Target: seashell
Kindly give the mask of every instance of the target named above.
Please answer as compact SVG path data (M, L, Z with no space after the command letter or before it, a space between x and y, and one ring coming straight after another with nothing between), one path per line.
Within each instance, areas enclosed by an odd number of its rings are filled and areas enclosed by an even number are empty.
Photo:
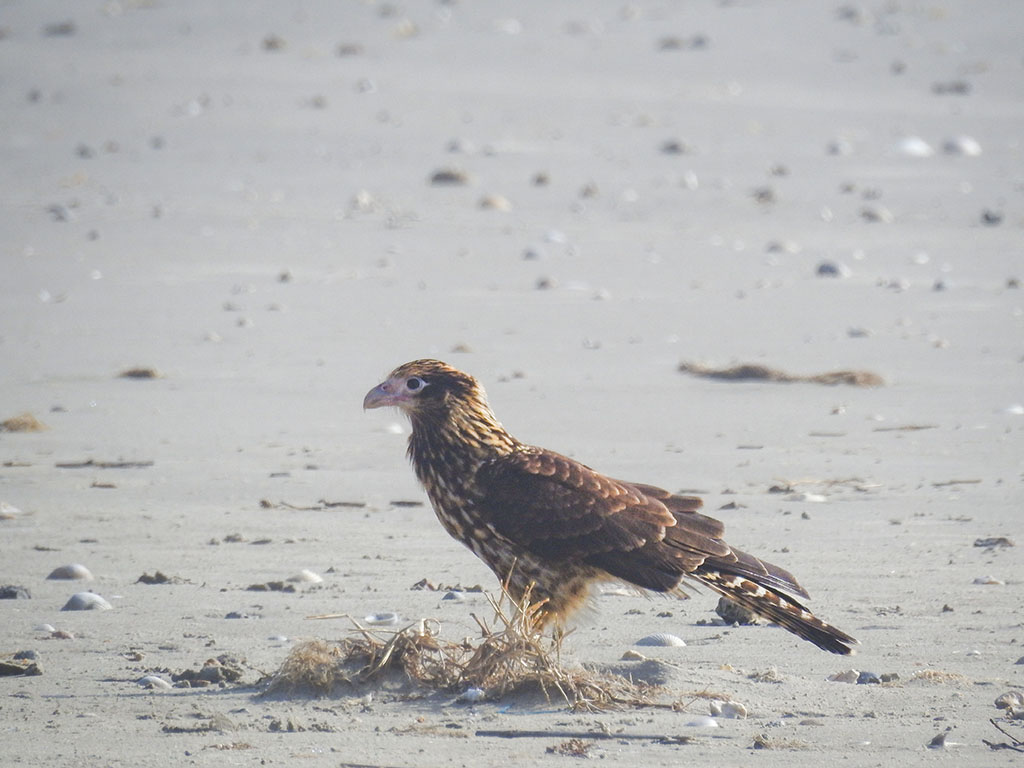
M1024 693L1017 691L1009 691L997 697L994 703L995 707L999 709L1014 709L1024 707Z
M460 591L449 591L440 599L451 601L463 601L466 599L464 594Z
M860 674L858 670L853 669L849 669L829 676L826 680L834 682L850 683L854 684L858 681Z
M5 501L0 501L0 520L13 520L24 514L21 510Z
M81 592L73 594L61 610L65 611L90 610L109 610L113 607L109 602L99 595L91 592Z
M486 696L486 692L482 688L476 687L470 687L461 693L457 698L458 701L470 703L475 703L484 700Z
M633 644L640 646L678 647L685 647L686 643L678 636L666 633L656 633L641 638Z
M620 659L626 661L643 661L647 660L647 657L640 653L630 649L624 652Z
M974 579L973 584L978 585L1003 585L1006 583L1001 580L997 579L992 576L987 576L983 577L979 577Z
M980 144L971 136L962 135L949 138L943 142L943 152L948 155L953 155L973 157L979 156L982 152Z
M709 716L702 716L689 721L685 725L688 727L715 728L719 727L719 723L713 718Z
M87 567L81 564L75 563L58 567L51 572L46 579L55 580L93 580L93 576Z
M173 687L169 682L158 676L154 675L148 675L137 680L138 684L147 689L152 689L167 690Z
M894 148L897 153L909 157L925 158L934 155L934 149L923 139L917 136L907 136L902 139L896 144Z
M286 581L296 583L302 582L305 583L323 583L323 577L316 573L307 569L303 569L298 573L288 578Z
M52 633L56 631L55 627L50 624L44 623L34 627L34 630L43 632Z
M398 614L394 612L380 612L367 615L364 618L365 623L374 626L393 626L398 624L399 620Z
M720 702L712 699L709 704L709 709L712 716L737 719L745 719L747 716L747 709L743 704L736 702L728 701Z
M826 495L804 492L790 494L785 498L790 501L801 502L821 503L829 501Z

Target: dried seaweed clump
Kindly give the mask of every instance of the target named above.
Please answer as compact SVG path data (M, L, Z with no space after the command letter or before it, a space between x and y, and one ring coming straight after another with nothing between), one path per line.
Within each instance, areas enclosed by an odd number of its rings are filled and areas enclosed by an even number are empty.
M683 362L677 367L680 372L723 381L767 381L788 383L799 382L807 382L833 386L842 384L861 387L878 387L886 385L884 379L874 372L861 370L840 370L811 375L791 374L782 370L759 364L743 364L722 368L716 368L698 363Z
M479 691L479 695L464 696L467 700L498 699L510 694L540 692L549 698L554 691L574 709L591 710L652 704L648 697L649 687L615 675L583 669L565 669L561 663L562 634L547 638L538 628L537 618L543 604L530 604L528 593L521 602L513 602L506 593L501 601L487 596L496 615L492 626L476 618L482 634L478 642L450 643L439 638L440 625L435 620L421 620L398 631L371 630L357 624L352 636L335 643L312 639L295 647L270 681L265 693L305 691L323 695L344 687L364 688L402 685L430 691L464 695L469 691Z

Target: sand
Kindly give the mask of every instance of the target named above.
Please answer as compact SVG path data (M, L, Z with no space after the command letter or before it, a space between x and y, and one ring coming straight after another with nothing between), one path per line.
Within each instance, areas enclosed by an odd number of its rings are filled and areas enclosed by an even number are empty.
M1020 531L1024 445L1023 84L1020 38L1024 8L1013 0L838 4L811 2L576 3L66 2L11 0L0 14L0 171L3 271L0 287L0 421L29 413L46 429L0 432L0 584L25 587L32 599L0 600L0 655L33 650L41 675L0 677L0 763L7 765L574 765L580 753L616 765L766 765L1019 764L1020 753L986 745L1013 741L990 724L997 695L1024 687L1024 544ZM254 695L299 640L344 638L351 623L309 615L397 613L401 624L436 617L446 639L472 636L489 606L480 592L451 601L414 583L497 587L488 570L440 529L403 458L405 426L397 413L360 411L362 395L399 362L438 356L480 378L505 425L520 438L564 452L608 474L702 494L735 545L788 567L810 591L815 612L861 640L857 657L832 657L772 626L723 627L707 591L686 602L615 592L601 596L565 643L566 663L637 670L619 659L630 648L658 658L664 699L683 707L583 714L528 697L458 704L453 693L406 697L370 690L318 699ZM802 378L851 369L881 376L885 387L826 386L810 381L723 381L681 373L680 362L715 368L758 365ZM242 678L202 688L144 689L141 677L171 678L217 657L237 659ZM744 704L747 719L714 718L704 691ZM60 611L74 592L98 592L113 610ZM686 647L633 649L634 641L655 631L679 635ZM79 562L93 573L91 582L47 580L52 569ZM899 678L862 686L827 679L850 669ZM307 568L323 583L286 581ZM977 540L1002 537L1018 545L976 546ZM295 590L248 591L275 581ZM1002 723L1020 741L1021 721ZM170 583L139 583L159 571Z

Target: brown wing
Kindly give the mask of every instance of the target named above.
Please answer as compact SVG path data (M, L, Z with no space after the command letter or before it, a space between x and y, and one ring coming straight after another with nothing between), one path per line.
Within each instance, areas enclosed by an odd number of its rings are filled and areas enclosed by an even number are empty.
M569 458L550 451L531 449L494 460L480 470L476 479L484 497L476 505L483 517L503 536L539 556L587 563L644 588L666 591L677 586L682 574L694 571L708 559L735 561L730 548L720 539L722 524L693 511L700 506L700 499L675 496L661 489L613 480ZM671 538L671 546L665 546L667 536Z

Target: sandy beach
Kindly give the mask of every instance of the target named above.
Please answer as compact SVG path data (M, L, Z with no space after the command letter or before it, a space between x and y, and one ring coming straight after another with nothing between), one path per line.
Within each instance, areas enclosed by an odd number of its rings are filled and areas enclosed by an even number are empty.
M1024 6L1013 0L845 3L791 2L252 2L7 0L0 4L0 586L0 724L0 766L328 765L394 766L621 765L1019 765L1024 712L996 708L997 696L1024 693L1024 128ZM556 450L610 475L701 495L733 544L791 570L811 594L814 613L860 640L855 657L832 656L772 625L725 626L707 589L684 601L608 588L563 642L564 664L656 681L661 705L590 713L525 695L460 702L458 693L360 688L321 697L258 694L299 641L349 637L354 620L392 612L382 631L432 618L449 642L480 634L475 616L490 619L494 576L440 527L404 457L408 425L396 411L361 411L362 396L400 362L437 357L479 378L504 425L520 439ZM837 370L872 374L876 387L807 380ZM83 591L103 597L111 610L61 610ZM676 634L685 647L636 647L651 633ZM740 703L747 717L710 716L712 700ZM741 365L758 375L740 380L696 375ZM47 578L77 564L92 578Z

